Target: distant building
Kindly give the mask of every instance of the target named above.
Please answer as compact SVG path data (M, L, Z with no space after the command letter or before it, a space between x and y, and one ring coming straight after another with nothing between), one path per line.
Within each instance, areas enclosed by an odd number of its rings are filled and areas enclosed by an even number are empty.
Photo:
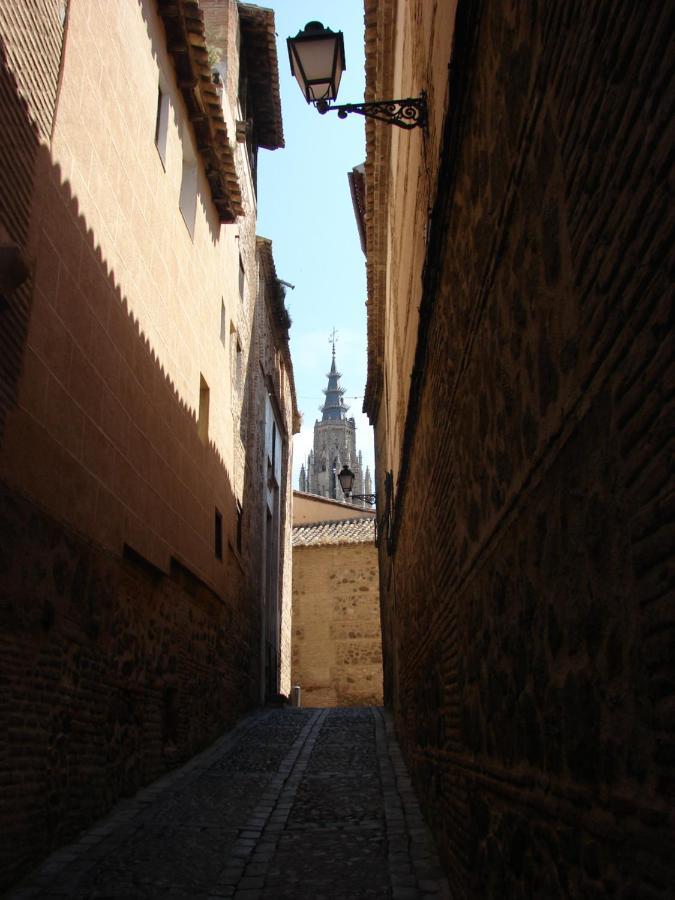
M292 683L300 686L302 706L329 706L381 705L383 696L381 636L377 550L375 544L375 512L367 509L357 510L342 503L295 491L293 499L293 594Z
M335 348L334 342L327 386L324 390L325 402L321 407L322 419L315 422L313 448L300 472L299 486L301 491L336 500L345 500L337 475L343 466L348 465L355 475L353 494L369 494L372 490L372 480L368 466L364 472L361 452L356 450L356 425L354 417L346 417L349 407L344 402L345 389L340 386L341 373L336 369Z

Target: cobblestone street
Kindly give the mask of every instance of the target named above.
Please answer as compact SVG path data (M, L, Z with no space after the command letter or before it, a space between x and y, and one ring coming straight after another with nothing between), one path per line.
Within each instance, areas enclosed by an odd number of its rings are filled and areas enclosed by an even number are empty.
M9 896L14 900L33 898L262 898L266 900L380 898L447 898L449 893L394 738L390 720L380 708L336 710L281 709L257 711L188 764L115 807L110 816L82 835L77 842L53 854Z

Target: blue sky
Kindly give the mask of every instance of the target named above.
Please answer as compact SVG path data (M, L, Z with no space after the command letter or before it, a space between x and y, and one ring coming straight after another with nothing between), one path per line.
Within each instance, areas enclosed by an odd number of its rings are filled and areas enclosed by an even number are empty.
M257 233L272 240L278 277L295 285L295 290L287 290L286 301L292 320L291 347L299 409L303 415L302 433L294 439L293 487L297 488L299 468L311 447L314 423L319 414L331 358L329 336L334 326L338 332L336 355L346 402L357 422L357 448L362 451L365 463L373 469L373 440L367 417L361 412L366 378L366 273L346 173L365 159L364 118L353 115L341 121L334 112L322 116L306 103L290 70L286 41L314 19L344 34L346 70L342 78L338 102L362 101L364 90L363 0L271 0L261 0L260 4L275 9L285 150L259 152Z

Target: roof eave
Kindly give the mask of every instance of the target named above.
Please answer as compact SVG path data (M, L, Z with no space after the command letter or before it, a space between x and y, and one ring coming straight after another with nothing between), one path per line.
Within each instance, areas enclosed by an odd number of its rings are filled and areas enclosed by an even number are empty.
M279 149L285 147L281 108L274 10L239 2L238 9L243 51L251 62L255 61L255 65L249 65L248 75L254 106L254 118L258 144L261 148L271 150Z
M384 318L387 254L387 216L381 213L388 208L389 192L388 164L392 129L377 127L374 120L366 118L365 204L364 225L366 243L367 275L367 323L368 341L367 376L363 407L372 425L377 422L383 386L385 323ZM394 0L365 0L365 69L366 79L365 100L390 96L393 67L393 56L381 52L383 46L391 46L395 21Z
M237 175L233 149L229 142L227 127L223 117L221 100L213 80L208 58L203 13L197 0L157 0L157 9L164 26L168 51L174 62L177 83L182 95L195 136L196 148L203 162L214 205L222 224L231 224L244 213L241 189Z
M275 334L276 340L281 352L286 367L292 402L292 422L293 434L299 433L302 422L302 416L298 409L293 367L289 342L289 332L288 327L282 326L281 322L285 320L288 315L286 308L276 291L265 291L266 299L269 305L270 317ZM274 261L271 240L257 236L256 243L264 279L267 285L273 285L279 282Z

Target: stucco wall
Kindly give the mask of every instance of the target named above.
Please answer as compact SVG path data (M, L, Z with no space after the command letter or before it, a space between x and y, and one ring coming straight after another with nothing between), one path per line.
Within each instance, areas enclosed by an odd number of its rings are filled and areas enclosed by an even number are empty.
M178 208L182 163L181 134L192 137L153 2L116 4L114 15L106 4L73 2L70 9L58 109L51 148L42 147L34 217L34 289L18 408L8 417L0 464L1 477L40 501L51 512L113 549L126 540L164 571L175 554L216 587L226 584L225 566L213 557L213 507L221 509L226 533L232 538L235 526L233 494L243 488L243 463L235 464L235 447L240 446L238 404L230 379L231 325L239 331L245 369L256 290L254 221L240 231L238 225L220 227L201 163L194 239L190 235ZM165 169L154 143L159 76L171 98ZM200 440L196 428L202 375L210 391L208 442ZM245 298L239 296L239 244L250 272ZM221 301L226 307L225 342L220 341Z
M297 491L293 491L293 521L294 525L322 521L336 521L350 519L356 515L374 517L375 510L355 504L350 504Z
M376 549L371 542L361 544L293 547L293 606L291 683L301 687L303 706L330 707L335 706L380 705L382 701L382 671L379 598Z

